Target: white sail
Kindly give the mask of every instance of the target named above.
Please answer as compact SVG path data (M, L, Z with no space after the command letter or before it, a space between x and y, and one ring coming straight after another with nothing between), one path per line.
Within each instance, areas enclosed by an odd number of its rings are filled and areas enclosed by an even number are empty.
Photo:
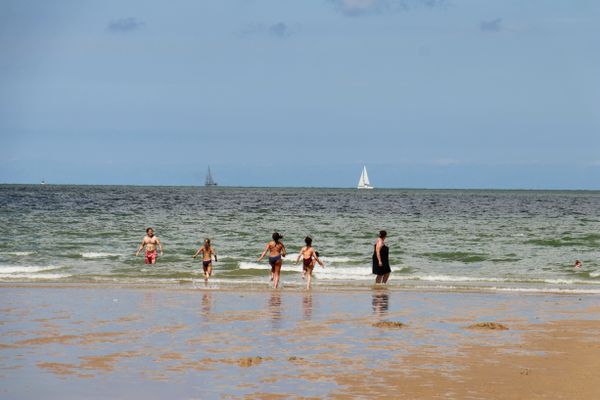
M357 187L359 189L373 189L373 187L370 183L367 171L366 166L363 166L363 168Z

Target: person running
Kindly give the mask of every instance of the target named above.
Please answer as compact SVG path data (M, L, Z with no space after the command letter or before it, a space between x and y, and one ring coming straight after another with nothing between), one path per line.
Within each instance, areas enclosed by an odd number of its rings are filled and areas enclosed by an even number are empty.
M265 256L268 251L269 253L269 263L271 267L271 279L273 282L273 287L277 288L278 286L282 264L282 257L286 257L286 252L284 244L280 240L284 237L277 232L272 234L272 240L266 245L265 249L257 261L260 262Z
M146 235L143 239L135 255L137 257L145 246L145 264L155 264L157 256L157 247L159 248L161 253L161 258L163 255L163 248L161 243L158 237L154 235L154 231L150 226L146 230Z
M387 233L385 230L379 231L379 238L374 246L374 250L372 258L372 273L377 275L375 282L377 284L381 283L386 284L388 280L391 270L389 262L389 248L384 244Z
M209 238L206 238L203 245L197 251L191 258L196 258L201 252L203 256L203 262L202 260L205 283L207 282L209 277L212 275L212 259L214 255L214 261L217 262L217 254L215 250L211 245L211 242Z
M306 288L310 289L312 274L315 264L317 261L321 267L325 267L321 260L318 258L319 254L312 246L312 238L307 236L305 239L306 246L302 248L296 260L296 265L302 256L303 260L303 267L302 278L307 277L307 284Z

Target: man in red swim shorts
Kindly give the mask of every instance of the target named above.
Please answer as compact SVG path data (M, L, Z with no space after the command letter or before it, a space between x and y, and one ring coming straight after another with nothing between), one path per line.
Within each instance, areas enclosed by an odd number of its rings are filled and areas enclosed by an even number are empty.
M157 245L160 250L162 257L163 255L163 248L161 243L158 237L154 235L153 229L149 227L146 230L146 235L143 239L135 255L137 257L144 247L146 248L145 255L145 264L155 264L157 256Z

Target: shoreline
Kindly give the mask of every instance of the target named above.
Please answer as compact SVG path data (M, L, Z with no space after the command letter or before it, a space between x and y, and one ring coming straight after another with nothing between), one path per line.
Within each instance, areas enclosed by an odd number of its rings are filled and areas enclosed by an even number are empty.
M203 280L200 278L192 281L184 280L179 283L158 283L145 282L141 283L119 282L0 282L0 289L5 288L41 289L52 288L95 289L99 288L110 289L130 289L134 290L157 289L168 291L231 291L268 292L272 291L285 292L317 292L334 293L338 291L342 293L355 292L359 293L370 292L374 290L384 290L392 292L459 293L533 295L596 296L600 296L600 288L554 287L527 287L523 285L501 286L494 285L486 286L471 286L465 285L459 286L445 285L437 283L416 285L404 284L398 284L378 285L365 283L360 285L341 282L321 284L313 284L312 289L305 289L305 282L285 282L277 289L273 289L268 281L250 281L242 283L217 281L209 280L206 286Z

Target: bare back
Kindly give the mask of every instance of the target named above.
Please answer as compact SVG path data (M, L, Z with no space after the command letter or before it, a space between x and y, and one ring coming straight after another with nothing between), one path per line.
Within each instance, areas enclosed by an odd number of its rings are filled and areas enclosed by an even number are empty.
M280 242L270 241L267 246L269 252L269 256L272 257L277 256L281 254L285 257L285 249L284 244Z
M314 248L312 247L303 247L301 251L303 259L309 259L313 257L315 252Z

